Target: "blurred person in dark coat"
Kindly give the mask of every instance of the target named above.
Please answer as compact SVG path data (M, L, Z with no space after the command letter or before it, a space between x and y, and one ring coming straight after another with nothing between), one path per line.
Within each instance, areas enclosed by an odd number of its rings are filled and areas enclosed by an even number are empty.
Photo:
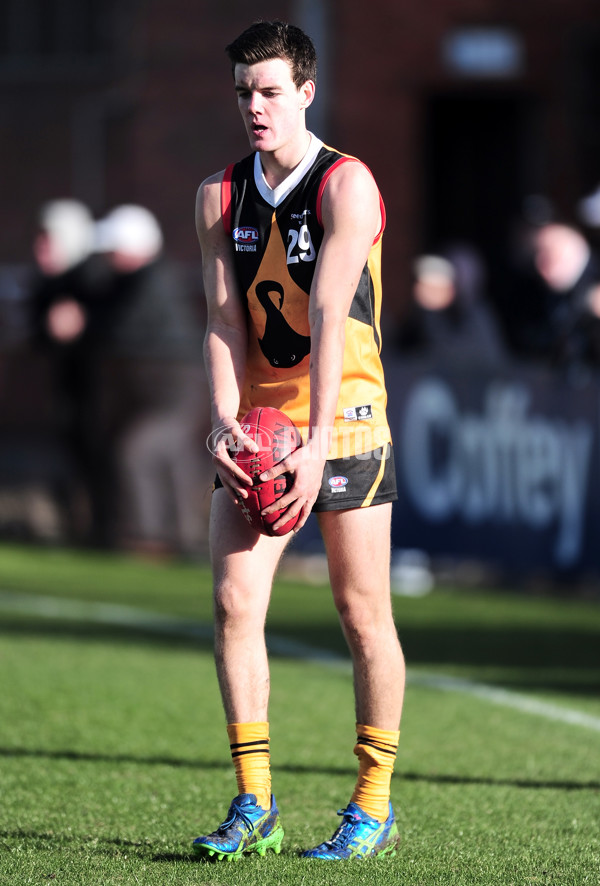
M532 235L532 250L535 272L546 290L546 323L549 335L548 359L551 364L562 368L574 378L578 378L600 365L600 261L582 232L570 224L550 222L539 227Z
M205 533L202 506L205 449L202 428L207 399L202 358L202 329L187 286L173 263L164 257L162 229L154 215L143 206L125 205L114 208L96 226L96 248L104 253L112 274L109 301L112 309L105 316L106 359L105 380L109 419L115 441L115 464L119 502L119 535L126 548L142 553L194 555L202 547Z
M505 348L500 329L485 296L485 269L480 257L471 247L457 244L440 254L422 255L415 260L411 306L399 342L406 354L458 365L499 364L505 357Z
M578 201L576 205L576 214L579 221L590 238L592 248L597 248L600 243L600 182L593 191L587 194Z
M103 262L94 255L94 221L90 211L82 202L72 199L56 199L43 204L39 212L33 246L35 269L31 287L32 324L34 332L34 346L41 348L49 360L58 433L69 461L73 484L67 489L57 490L58 498L68 518L71 541L103 546L108 544L110 533L105 452L98 420L98 355L96 346L101 314L105 308L106 271Z

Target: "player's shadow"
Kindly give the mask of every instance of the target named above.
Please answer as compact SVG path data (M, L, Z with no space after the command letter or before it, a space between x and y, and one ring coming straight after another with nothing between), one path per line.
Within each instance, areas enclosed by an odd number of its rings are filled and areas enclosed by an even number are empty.
M212 771L216 769L229 770L231 766L230 760L206 760L160 756L137 756L133 754L115 754L79 751L67 749L48 750L41 748L15 748L0 747L0 757L59 759L88 762L105 762L135 764L142 766L165 766ZM596 791L600 789L600 781L551 780L519 778L498 778L483 776L472 776L438 773L396 772L393 779L436 784L505 786L527 789L550 789L570 791L583 790L591 790ZM272 767L273 771L291 774L319 774L336 777L355 777L356 770L350 767L329 765L325 766L313 765L285 764Z
M156 854L151 857L151 861L156 862L167 862L171 863L176 862L187 862L191 864L197 864L199 860L191 853L179 853L173 852L171 853L164 853Z
M148 840L133 840L119 837L115 838L94 837L94 854L103 854L114 858L116 850L125 850L128 855L137 857L142 860L197 863L197 859L192 852L176 852L156 854L149 854L152 848L152 843ZM31 829L16 828L11 830L0 830L0 839L9 840L22 840L34 843L39 847L50 848L59 840L62 845L68 843L79 843L81 838L75 834L61 832L59 836L54 831L38 831Z
M430 783L441 785L478 785L522 788L523 789L550 789L568 791L590 790L597 791L600 787L600 781L549 780L540 780L521 778L499 778L445 774L437 773L428 774L411 772L412 773L401 773L397 777L405 781Z

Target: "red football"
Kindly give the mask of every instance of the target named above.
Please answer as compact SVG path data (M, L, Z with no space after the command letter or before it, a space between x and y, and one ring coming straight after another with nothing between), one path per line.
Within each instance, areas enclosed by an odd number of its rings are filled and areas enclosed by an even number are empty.
M297 522L298 516L291 519L282 527L275 531L272 527L283 511L277 511L265 517L261 516L262 509L278 500L292 486L293 480L290 474L285 473L270 481L260 482L258 478L264 472L286 458L289 454L302 445L301 436L297 428L287 416L279 410L271 407L257 407L248 412L240 422L243 431L258 444L260 450L254 454L244 449L234 454L234 460L254 481L247 498L241 500L240 505L243 514L252 527L258 532L271 536L285 535L293 529Z

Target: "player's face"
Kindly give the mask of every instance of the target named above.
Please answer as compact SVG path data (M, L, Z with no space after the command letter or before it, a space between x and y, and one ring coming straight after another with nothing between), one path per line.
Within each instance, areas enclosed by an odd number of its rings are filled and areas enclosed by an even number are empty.
M246 129L252 149L264 152L274 152L294 144L295 140L302 137L306 130L304 110L311 103L314 93L314 83L309 81L299 88L293 83L290 64L282 59L273 59L252 65L236 64L235 69L235 86L238 97L238 104Z

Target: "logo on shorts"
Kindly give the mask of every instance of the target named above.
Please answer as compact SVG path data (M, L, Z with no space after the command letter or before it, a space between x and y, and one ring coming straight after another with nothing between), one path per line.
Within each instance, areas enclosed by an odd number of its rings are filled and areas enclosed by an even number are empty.
M369 403L369 405L364 405L353 407L348 407L343 409L344 420L346 422L367 420L373 418L372 407Z
M259 238L258 230L256 228L249 226L241 226L243 227L238 227L233 230L233 238L235 242L236 251L256 252L257 248L256 244Z
M341 475L335 476L328 479L328 483L330 487L331 493L336 493L345 492L349 481L347 477Z

